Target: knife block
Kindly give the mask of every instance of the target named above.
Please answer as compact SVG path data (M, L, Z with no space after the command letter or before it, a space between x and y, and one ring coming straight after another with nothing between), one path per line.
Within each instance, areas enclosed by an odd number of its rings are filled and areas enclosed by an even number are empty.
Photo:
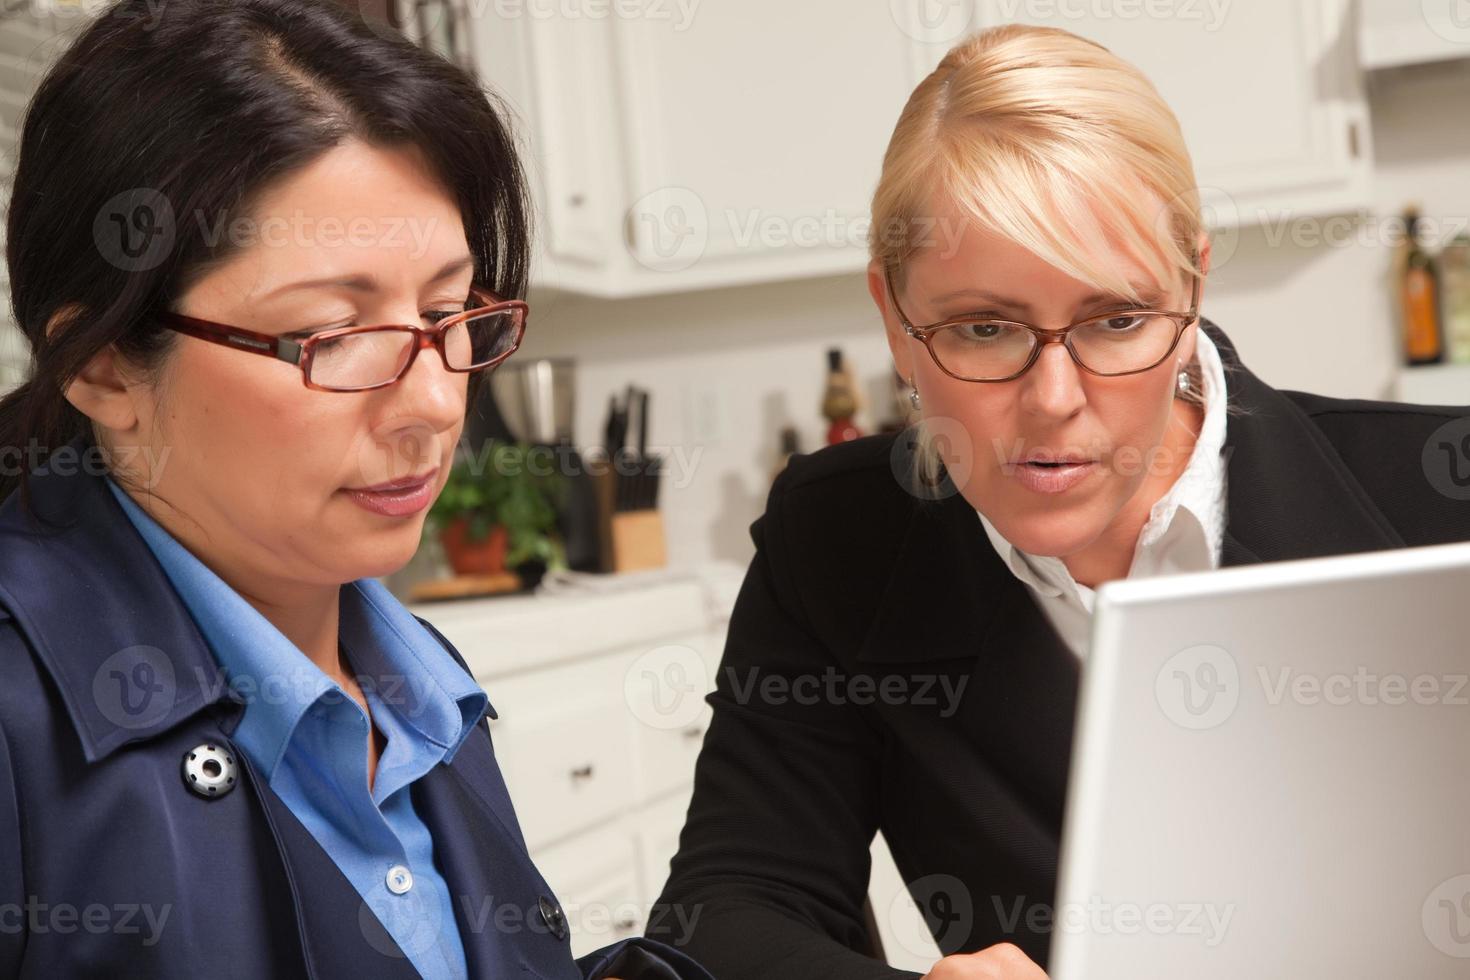
M661 512L655 508L619 511L615 507L618 473L609 466L594 473L601 546L601 571L610 573L642 570L664 567L667 561L665 537Z

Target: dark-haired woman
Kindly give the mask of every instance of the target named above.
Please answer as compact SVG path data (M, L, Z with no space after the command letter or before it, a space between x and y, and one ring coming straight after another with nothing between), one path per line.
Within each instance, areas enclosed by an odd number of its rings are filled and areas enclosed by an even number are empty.
M565 915L528 856L482 718L493 711L455 649L374 582L414 554L426 508L445 482L475 384L519 345L526 315L527 206L517 158L498 110L463 72L399 39L385 38L332 3L279 0L123 0L90 24L44 79L25 118L9 219L8 261L15 314L33 350L33 377L0 405L0 781L0 977L389 977L708 978L683 954L639 939L573 961Z

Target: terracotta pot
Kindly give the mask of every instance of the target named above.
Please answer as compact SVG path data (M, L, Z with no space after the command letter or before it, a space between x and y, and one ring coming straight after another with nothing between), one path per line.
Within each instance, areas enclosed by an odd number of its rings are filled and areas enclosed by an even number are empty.
M469 519L462 517L445 526L440 533L440 539L451 566L457 575L493 575L505 572L505 561L508 545L508 533L505 525L494 525L482 540L470 540L468 535Z

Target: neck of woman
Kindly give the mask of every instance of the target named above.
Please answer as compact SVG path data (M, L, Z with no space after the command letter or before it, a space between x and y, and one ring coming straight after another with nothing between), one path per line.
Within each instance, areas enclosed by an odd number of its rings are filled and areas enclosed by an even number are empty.
M1062 559L1076 583L1095 589L1106 581L1126 578L1130 572L1138 539L1155 503L1169 492L1187 467L1203 424L1204 410L1202 406L1176 399L1173 406L1172 417L1160 445L1165 459L1170 465L1148 473L1137 491L1098 538L1085 548Z

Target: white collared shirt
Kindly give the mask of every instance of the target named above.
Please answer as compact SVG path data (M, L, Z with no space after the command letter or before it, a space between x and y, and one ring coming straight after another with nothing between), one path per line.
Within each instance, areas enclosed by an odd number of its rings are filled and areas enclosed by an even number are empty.
M1205 413L1202 428L1184 472L1154 505L1136 543L1128 579L1219 568L1221 543L1225 525L1226 469L1222 456L1226 425L1226 383L1218 350L1203 329L1197 330L1196 349L1204 381ZM1027 586L1068 646L1081 658L1088 649L1095 590L1076 582L1060 557L1031 555L1016 549L979 510L975 511L1002 562Z

